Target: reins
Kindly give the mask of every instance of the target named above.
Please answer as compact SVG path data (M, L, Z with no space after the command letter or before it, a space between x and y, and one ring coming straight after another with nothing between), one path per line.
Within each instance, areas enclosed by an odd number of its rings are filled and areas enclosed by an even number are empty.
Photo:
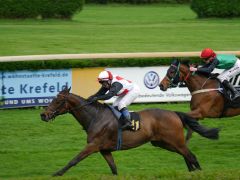
M191 71L189 70L187 75L184 79L185 83L187 81L191 74Z
M86 102L88 103L77 105L79 106L74 107L70 109L68 109L68 112L74 111L75 110L80 109L87 105L91 104L93 102ZM67 96L60 94L58 94L64 97L64 103L66 103L67 99L69 95L69 93Z
M67 100L68 96L67 94L67 96L65 95L59 94L59 96L63 96L65 98L61 101L63 101L56 109L55 107L55 111L52 107L49 106L48 108L51 110L54 117L57 115L58 109L65 105L66 105ZM79 105L70 109L69 108L67 112L71 112L75 110L80 109L85 106L90 104L93 102L87 102L87 103ZM67 107L66 108L67 110Z

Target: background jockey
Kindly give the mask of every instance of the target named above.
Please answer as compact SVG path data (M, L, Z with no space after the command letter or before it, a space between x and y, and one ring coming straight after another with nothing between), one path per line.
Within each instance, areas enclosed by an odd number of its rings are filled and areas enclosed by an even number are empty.
M231 91L232 95L232 100L240 96L239 92L235 89L233 85L229 83L229 80L233 77L240 73L240 60L234 55L220 54L216 54L212 49L208 48L202 50L200 58L201 57L205 63L206 64L199 68L191 67L190 66L190 71L195 71L204 73L209 75L214 69L215 67L219 69L225 69L218 77L225 87L226 87Z
M116 100L113 102L113 106L117 109L122 113L123 120L124 126L123 124L122 128L125 129L131 128L131 119L130 114L127 108L127 106L131 104L138 96L140 94L140 90L138 86L130 81L116 75L114 75L109 71L103 71L99 74L98 79L98 81L102 86L97 93L89 97L88 100L92 102L99 100L107 100L113 97L114 96L118 96Z

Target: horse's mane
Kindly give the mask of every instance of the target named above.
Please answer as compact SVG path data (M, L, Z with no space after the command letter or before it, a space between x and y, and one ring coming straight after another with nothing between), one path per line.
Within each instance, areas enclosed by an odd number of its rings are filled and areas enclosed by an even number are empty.
M203 76L207 78L209 77L209 75L205 73L201 72L196 72L194 73L200 76Z
M99 116L100 115L99 113L103 114L106 109L108 109L106 105L97 101L89 104L89 101L86 99L78 95L71 93L68 94L70 95L81 105L77 105L74 107L72 107L80 110L81 108L89 114L95 114L96 116L96 112ZM91 120L86 126L82 126L83 129L87 131L90 125L92 124L93 120ZM95 121L99 118L97 118L93 121Z
M184 66L190 67L189 63L191 62L188 60L181 60L181 64L186 65Z

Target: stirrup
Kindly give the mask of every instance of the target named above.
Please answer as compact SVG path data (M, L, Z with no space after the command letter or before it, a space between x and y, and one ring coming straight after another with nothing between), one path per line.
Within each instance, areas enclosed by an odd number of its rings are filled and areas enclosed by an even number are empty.
M123 124L121 128L124 130L131 130L132 128L132 124L129 122L125 123L124 126Z
M234 94L234 96L230 98L233 100L234 100L240 97L240 94Z

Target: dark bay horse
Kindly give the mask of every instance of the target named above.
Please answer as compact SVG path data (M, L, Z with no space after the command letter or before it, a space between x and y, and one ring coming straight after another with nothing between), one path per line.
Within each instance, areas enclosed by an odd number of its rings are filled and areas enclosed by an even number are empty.
M166 91L170 87L176 87L180 82L184 82L188 88L192 96L191 98L190 105L191 111L187 113L187 114L195 119L212 118L230 117L235 116L240 114L240 108L226 107L226 102L222 94L219 90L221 89L219 81L215 78L210 78L203 74L195 73L190 72L189 68L190 68L189 64L185 62L186 63L181 63L177 60L174 60L170 66L168 70L166 75L160 83L159 86L162 91ZM191 131L188 131L187 140L191 137Z
M53 101L49 105L43 113L41 113L41 119L48 122L48 121L53 119L57 116L63 114L68 113L72 114L75 118L83 127L87 134L87 144L84 149L65 166L54 174L54 176L61 176L69 169L85 158L93 153L100 152L107 162L113 174L117 176L117 169L111 152L116 151L118 128L118 122L110 109L105 105L98 102L95 102L91 104L85 99L79 96L69 93L70 89L71 88L61 91ZM138 112L141 119L141 129L135 132L131 131L122 131L122 150L124 150L137 147L150 141L153 146L160 147L177 153L183 156L189 171L192 171L197 169L201 169L196 157L188 148L185 142L183 128L184 124L186 124L201 135L210 139L218 139L219 130L215 128L209 129L202 126L195 120L183 113L157 109L147 109Z

